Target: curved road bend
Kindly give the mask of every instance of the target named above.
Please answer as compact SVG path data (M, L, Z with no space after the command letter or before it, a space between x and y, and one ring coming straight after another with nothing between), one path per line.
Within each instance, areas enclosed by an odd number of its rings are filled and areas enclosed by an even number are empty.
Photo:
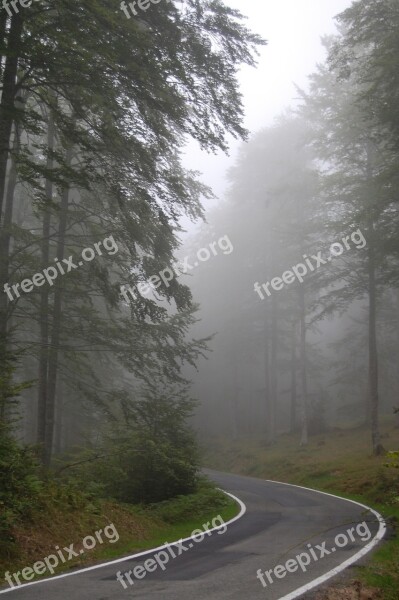
M148 559L151 554L94 570L17 589L4 596L7 600L134 600L279 600L336 567L366 546L367 541L361 541L355 531L356 540L308 565L306 573L299 569L280 578L270 573L273 583L264 577L268 587L263 587L256 575L258 570L269 571L308 550L308 543L314 548L325 543L326 550L334 547L335 537L365 520L373 538L379 530L379 524L373 515L365 513L361 507L341 499L302 489L242 476L206 471L220 487L240 498L247 507L246 515L232 524L224 534L214 533L170 561L163 572L160 568L125 589L116 580L116 571L126 572ZM300 598L309 598L313 595L306 591ZM317 556L324 550L315 550Z

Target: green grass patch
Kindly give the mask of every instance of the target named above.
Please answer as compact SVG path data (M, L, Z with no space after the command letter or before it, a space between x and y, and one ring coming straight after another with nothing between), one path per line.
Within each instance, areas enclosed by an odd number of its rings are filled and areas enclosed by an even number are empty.
M225 523L239 513L240 506L228 496L216 488L204 479L195 493L145 507L106 501L84 504L83 499L74 497L74 508L67 502L54 503L54 498L49 498L48 512L37 512L33 522L19 527L14 530L16 541L13 555L0 559L0 570L3 574L1 582L7 584L4 579L4 572L15 573L25 567L30 567L36 562L51 554L55 554L55 546L62 548L74 543L74 549L80 549L83 538L113 523L119 535L119 540L112 544L103 535L104 543L96 545L94 549L57 567L55 574L132 554L149 549L190 536L193 530L200 528L220 515ZM51 575L47 572L41 577L48 577ZM222 524L217 520L216 525Z
M149 549L190 536L195 529L202 529L203 525L211 521L220 515L225 523L239 513L239 505L228 496L219 490L215 489L213 485L203 481L198 492L185 496L180 496L176 498L146 507L131 507L130 509L138 518L151 523L151 528L148 538L132 548L132 540L126 540L124 544L116 544L112 547L105 548L102 557L111 559L124 554ZM216 526L220 524L218 520Z

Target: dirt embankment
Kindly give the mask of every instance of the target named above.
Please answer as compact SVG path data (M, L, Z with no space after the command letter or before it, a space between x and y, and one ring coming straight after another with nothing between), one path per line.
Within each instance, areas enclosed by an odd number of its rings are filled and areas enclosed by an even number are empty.
M315 600L384 600L381 594L377 589L365 587L360 581L355 581L348 585L328 588L326 591L320 592L315 596Z

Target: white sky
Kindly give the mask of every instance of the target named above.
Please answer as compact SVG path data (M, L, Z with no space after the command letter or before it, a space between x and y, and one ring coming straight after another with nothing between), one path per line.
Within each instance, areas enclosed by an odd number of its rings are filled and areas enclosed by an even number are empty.
M257 69L244 67L239 77L246 115L245 127L254 133L273 122L274 118L288 106L294 104L296 95L295 84L306 88L307 77L314 69L316 63L323 62L325 56L320 40L321 36L336 32L333 18L352 4L351 0L224 0L227 5L237 9L248 18L246 23L250 29L268 40L268 46L262 47ZM225 173L234 164L238 146L242 143L232 140L229 158L223 154L213 156L200 151L197 145L193 143L188 146L184 162L185 167L203 172L202 181L211 187L218 196L222 198L226 185ZM191 230L193 228L184 221L184 226Z

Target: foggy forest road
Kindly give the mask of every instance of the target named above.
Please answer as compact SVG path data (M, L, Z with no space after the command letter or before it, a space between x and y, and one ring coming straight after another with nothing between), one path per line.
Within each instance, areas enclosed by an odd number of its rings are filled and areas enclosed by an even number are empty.
M210 471L206 471L219 486L240 498L246 505L246 513L222 534L214 533L168 563L164 572L159 568L125 590L116 579L116 571L126 572L148 559L150 555L104 566L99 569L40 583L10 592L9 599L22 600L122 600L128 598L162 600L232 600L291 599L295 597L312 598L313 594L307 591L301 596L292 595L293 591L311 582L352 557L384 531L384 524L378 521L375 515L366 512L359 506L347 501L313 491L258 479ZM309 549L308 544L315 548L327 541L325 548L333 549L336 535L343 534L365 520L372 535L369 541L356 540L315 562L311 562L306 572L287 573L281 580L273 576L273 583L264 588L256 575L258 570L270 570Z

